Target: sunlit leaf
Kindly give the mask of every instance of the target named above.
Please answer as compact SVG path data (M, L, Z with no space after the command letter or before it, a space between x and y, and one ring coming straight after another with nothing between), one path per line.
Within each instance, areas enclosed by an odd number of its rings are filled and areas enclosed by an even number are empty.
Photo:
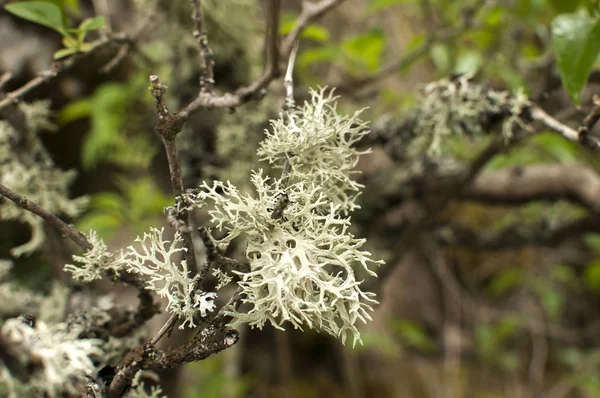
M89 99L82 99L70 103L60 110L57 122L61 127L75 120L90 116L92 109L92 101Z
M105 19L102 15L94 18L88 18L83 21L82 22L79 27L80 30L85 31L90 31L100 29L105 27Z
M50 2L36 1L26 1L7 4L5 8L8 12L27 20L50 28L66 36L66 29L63 18L62 10L56 5Z
M380 63L380 58L385 45L385 38L383 30L379 28L373 28L365 33L344 40L341 46L345 61L349 62L344 64L350 71L357 72L365 69L370 72L377 70Z
M55 60L59 60L68 56L74 54L78 52L77 48L65 48L59 50L54 53L53 57Z
M600 51L600 21L581 14L559 14L551 23L552 37L552 47L557 60L559 70L564 87L571 98L578 105L580 101L581 94L591 72L594 63Z

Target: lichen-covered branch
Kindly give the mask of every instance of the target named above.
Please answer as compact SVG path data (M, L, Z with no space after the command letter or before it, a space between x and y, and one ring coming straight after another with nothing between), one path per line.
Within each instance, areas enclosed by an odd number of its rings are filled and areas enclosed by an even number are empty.
M48 212L35 203L23 196L13 191L4 185L0 184L0 194L14 202L18 206L37 215L46 221L60 232L62 236L68 238L84 250L91 250L92 246L83 233L79 231L72 226L66 223L56 216Z

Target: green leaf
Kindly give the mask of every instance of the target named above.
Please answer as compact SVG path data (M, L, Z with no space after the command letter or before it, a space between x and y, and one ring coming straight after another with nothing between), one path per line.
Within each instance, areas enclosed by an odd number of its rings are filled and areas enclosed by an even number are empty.
M450 50L449 50L448 46L440 43L436 43L431 47L430 52L430 57L437 69L441 75L445 75L450 72L451 64L452 63Z
M4 7L7 11L17 16L27 20L47 27L57 31L63 35L67 35L62 12L58 6L52 3L40 1L27 1L8 4Z
M594 63L600 51L600 21L578 14L560 14L551 23L552 37L552 48L557 60L562 81L568 94L576 104L580 104L581 94L591 72Z
M309 39L320 43L327 42L330 37L329 31L324 27L317 25L313 24L306 27L302 33L301 37Z
M496 276L492 280L488 289L489 294L493 297L498 297L502 295L512 289L522 284L524 279L524 274L523 269L519 268L509 268L503 271L502 271Z
M79 29L83 31L88 32L94 30L101 29L105 27L105 18L102 16L97 16L99 17L85 19L79 26Z
M316 48L306 50L302 52L299 56L298 61L298 65L303 68L318 63L331 62L335 61L340 54L340 49L336 46L321 46Z
M57 60L61 59L78 52L78 48L65 48L59 50L54 53L53 57L56 61Z
M88 52L92 50L94 48L92 44L88 43L83 43L79 46L78 51L83 52Z
M416 348L425 352L432 352L435 348L435 344L427 334L426 330L421 325L416 322L408 320L397 320L392 323L392 328L397 335L407 346Z
M75 120L90 116L92 109L92 101L89 99L82 99L70 103L61 109L58 117L57 122L59 126L63 126Z
M79 43L76 39L69 35L65 35L62 40L62 43L65 48L73 48L77 49L79 45Z
M342 44L342 51L345 58L345 66L350 70L356 72L364 72L365 69L370 72L377 70L380 63L380 58L385 45L385 38L383 30L379 28L372 28L367 32L345 40Z
M454 72L462 74L475 73L481 66L483 62L482 54L477 51L468 51L464 53L458 55L458 59L454 68Z
M584 272L584 281L587 287L592 291L596 292L600 292L600 261L595 261L586 265Z

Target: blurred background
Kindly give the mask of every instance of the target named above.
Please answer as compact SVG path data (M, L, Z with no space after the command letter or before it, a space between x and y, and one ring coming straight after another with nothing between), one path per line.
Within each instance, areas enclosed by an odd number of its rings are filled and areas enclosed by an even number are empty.
M600 74L592 72L577 107L563 88L551 41L551 23L558 15L572 13L597 18L598 2L589 0L345 0L306 27L303 32L294 75L296 102L302 103L311 87L337 87L340 114L368 107L362 115L374 132L360 145L373 151L361 158L359 181L367 186L360 199L361 208L352 215L354 234L368 239L368 250L386 261L377 280L366 278L364 284L379 295L373 322L361 328L364 345L353 348L313 331L240 330L241 340L237 345L205 360L160 375L169 398L256 397L474 397L600 397L600 183L598 155L535 124L517 127L501 148L493 146L502 129L502 115L476 108L492 92L515 96L522 93L563 123L577 129L592 107L592 95L600 91ZM69 198L89 197L85 210L60 214L82 231L96 230L112 249L125 247L151 226L169 228L162 209L173 203L166 158L160 137L155 133L156 112L147 77L155 73L168 88L167 105L175 111L197 94L200 71L189 1L53 0L75 26L86 17L104 15L112 32L141 30L133 44L94 52L57 77L29 92L23 99L39 106L52 123L36 128L47 156L60 170L77 172L68 185ZM286 94L280 79L276 79L262 100L252 101L234 110L208 110L195 113L178 139L187 188L218 178L250 190L250 170L260 167L255 151L271 118L277 117ZM265 3L258 0L205 0L204 4L210 45L214 53L216 89L227 92L254 81L264 68ZM89 288L76 285L62 269L77 249L46 226L43 244L16 257L13 249L30 241L32 228L27 220L0 219L0 257L14 262L9 279L21 289L51 295L57 282L79 292ZM62 47L60 33L13 16L2 9L0 13L0 74L11 72L1 91L9 93L51 66L54 53ZM453 133L444 136L434 154L418 139L437 111L427 84L441 79L440 87L470 90L445 121ZM301 1L282 1L280 35L288 35L301 12ZM93 290L114 295L116 301L136 303L136 292L107 282L91 284ZM1 319L18 315L23 307L8 301L0 304ZM177 331L163 343L165 349L190 336ZM167 319L163 313L148 323L155 332ZM227 252L243 261L243 241ZM197 214L198 226L208 219L205 214ZM474 178L462 179L476 166ZM0 118L11 121L6 111Z

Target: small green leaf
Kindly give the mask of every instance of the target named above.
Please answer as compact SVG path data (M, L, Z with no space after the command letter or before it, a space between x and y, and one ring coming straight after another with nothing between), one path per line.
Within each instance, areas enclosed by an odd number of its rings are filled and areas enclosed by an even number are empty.
M504 294L510 290L522 284L524 279L524 274L523 269L517 268L508 268L495 276L492 280L488 289L489 294L493 297L498 297Z
M97 16L99 17L85 19L79 26L80 31L88 32L94 30L101 29L105 27L105 18L102 16Z
M576 104L580 104L581 94L589 76L594 63L600 51L600 22L584 15L576 14L560 14L553 20L551 26L553 43L552 47L558 63L559 70L563 84L570 97Z
M478 71L482 64L483 60L481 53L477 51L468 51L459 55L456 64L454 68L454 72L462 74L474 73Z
M89 43L81 43L78 49L81 52L88 52L92 50L93 49L93 45Z
M431 59L441 75L447 75L450 71L452 61L451 58L451 54L448 46L440 43L436 43L431 47L430 54Z
M65 48L74 48L76 49L79 45L78 41L76 39L69 35L65 35L62 40L62 43Z
M17 16L27 20L47 27L57 31L63 35L66 35L66 28L64 24L63 15L61 9L53 3L40 1L27 1L8 4L4 7L7 11Z
M321 46L303 51L299 56L298 61L298 65L303 68L318 63L324 63L331 62L335 61L340 54L340 49L336 46L327 46Z
M432 352L435 348L435 344L427 334L426 330L418 323L410 320L398 320L392 323L392 328L396 334L403 342L406 346L416 348L424 352Z
M53 57L56 61L57 60L61 59L78 52L78 48L65 48L59 50L54 53Z
M89 117L92 111L92 101L89 99L82 99L70 103L60 110L57 122L59 126L63 126L75 120L80 119L85 117Z
M329 41L330 36L329 31L324 27L317 25L313 24L306 27L302 33L302 37L321 43Z
M343 54L345 58L344 66L353 72L364 72L366 68L366 71L373 72L378 69L380 62L381 55L385 45L385 38L383 30L379 28L371 28L365 33L344 40L341 46Z
M597 261L590 263L585 267L584 274L584 281L587 287L592 291L596 292L600 292L600 261Z

